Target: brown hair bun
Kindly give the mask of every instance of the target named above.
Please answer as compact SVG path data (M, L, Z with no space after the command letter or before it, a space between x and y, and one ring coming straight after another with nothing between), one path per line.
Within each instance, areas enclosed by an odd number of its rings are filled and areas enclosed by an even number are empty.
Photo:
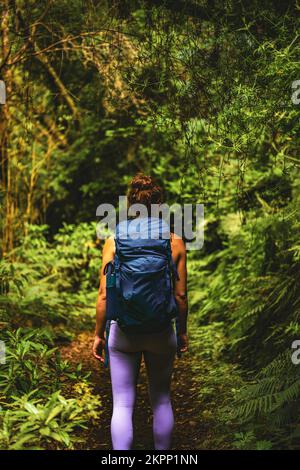
M137 203L145 205L149 211L151 208L151 204L160 204L162 201L162 191L161 187L156 184L152 177L139 172L133 178L129 186L128 195L127 194L129 206Z
M137 173L133 178L131 182L131 188L133 189L144 190L151 189L154 185L153 181L151 177L143 174L141 173Z

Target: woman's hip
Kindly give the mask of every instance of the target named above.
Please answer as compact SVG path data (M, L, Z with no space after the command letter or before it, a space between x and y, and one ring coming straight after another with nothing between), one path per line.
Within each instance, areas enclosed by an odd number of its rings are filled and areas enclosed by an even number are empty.
M108 345L109 350L115 350L125 352L142 352L147 351L159 354L167 354L173 351L175 352L177 347L176 340L176 336L172 322L171 324L162 331L155 333L128 334L121 329L116 321L111 321Z

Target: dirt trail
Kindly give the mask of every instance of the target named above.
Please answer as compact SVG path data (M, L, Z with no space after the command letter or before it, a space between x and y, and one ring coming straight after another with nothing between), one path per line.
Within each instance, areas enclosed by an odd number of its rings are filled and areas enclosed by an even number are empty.
M185 354L182 358L176 359L175 363L172 386L172 400L176 423L173 442L173 449L184 450L199 449L203 448L203 442L208 440L210 432L201 416L200 404L197 398L199 387L191 370L190 362L193 357L189 354ZM86 432L85 441L81 448L88 449L111 449L110 430L110 422L112 406L111 387L109 372L91 356L93 335L83 332L68 346L63 348L61 352L64 359L68 359L72 363L83 363L83 371L91 371L91 380L94 385L95 393L100 394L104 410L99 426L93 426ZM135 438L134 449L153 449L152 430L151 426L152 420L147 388L147 379L144 364L142 364L138 387L138 394L134 417L134 434Z

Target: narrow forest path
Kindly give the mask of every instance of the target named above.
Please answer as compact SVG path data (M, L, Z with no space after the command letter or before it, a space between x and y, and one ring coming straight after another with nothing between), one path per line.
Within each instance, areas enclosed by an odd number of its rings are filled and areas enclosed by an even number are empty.
M208 448L211 440L213 431L209 423L203 420L203 406L198 398L199 392L199 380L192 371L191 364L193 356L189 353L184 355L178 360L176 357L172 385L172 400L176 423L173 442L173 449L187 450ZM111 387L109 371L94 359L91 354L93 339L93 335L84 331L69 345L62 348L62 357L73 364L82 363L83 371L91 371L90 379L94 387L94 391L101 397L103 409L102 415L97 426L91 426L89 430L84 432L84 442L79 446L84 449L111 449L110 430L110 422L112 406ZM147 390L147 378L143 362L138 385L138 395L134 417L134 425L135 435L134 449L153 449L152 432L151 424L152 420Z

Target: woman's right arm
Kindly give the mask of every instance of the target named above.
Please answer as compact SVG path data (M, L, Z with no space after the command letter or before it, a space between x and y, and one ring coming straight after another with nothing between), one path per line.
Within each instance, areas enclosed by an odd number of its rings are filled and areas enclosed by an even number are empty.
M175 280L174 293L178 309L179 315L179 325L178 332L180 340L180 352L184 353L188 351L187 321L188 311L187 286L187 278L186 255L186 250L184 242L181 238L172 237L172 255L174 260L176 264L179 277L179 280Z

